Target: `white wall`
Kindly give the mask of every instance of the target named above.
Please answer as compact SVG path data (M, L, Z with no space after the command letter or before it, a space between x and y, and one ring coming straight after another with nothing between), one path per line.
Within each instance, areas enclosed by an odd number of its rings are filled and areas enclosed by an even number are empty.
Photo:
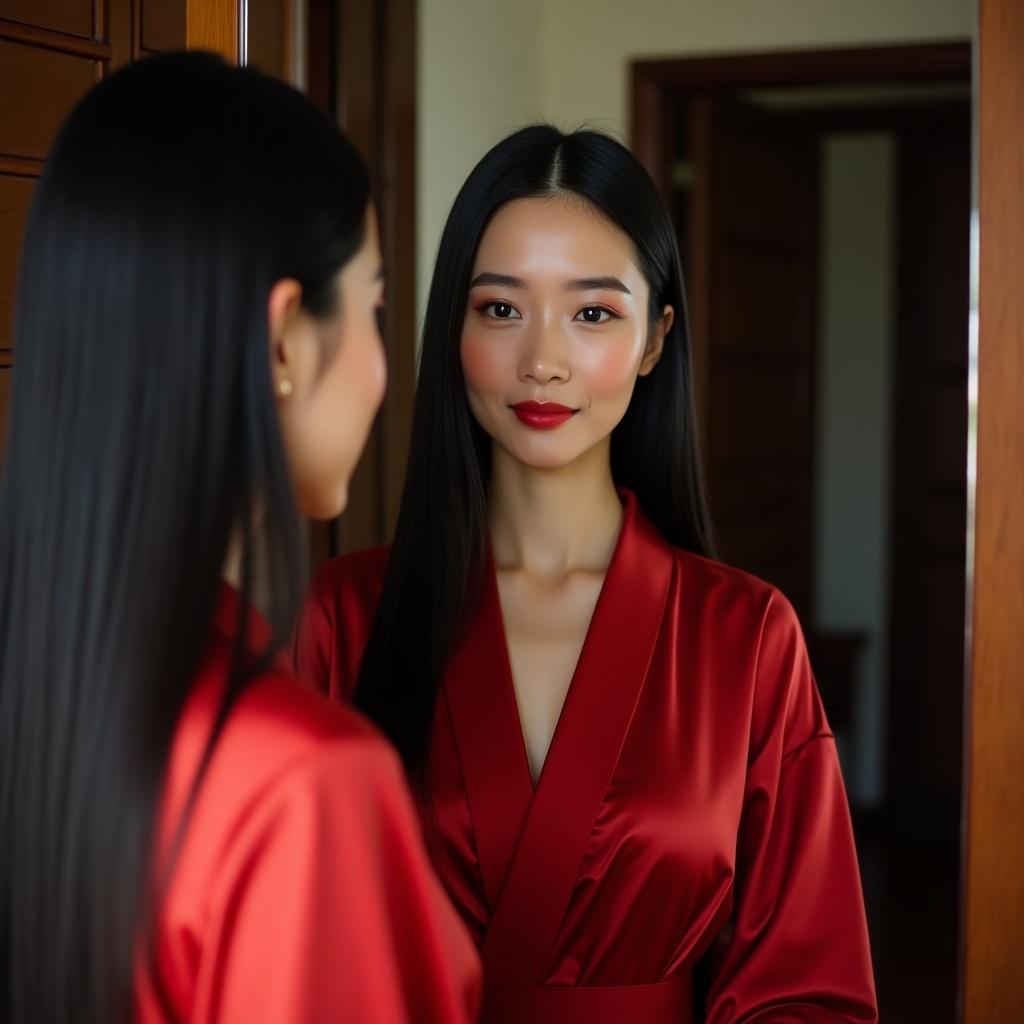
M852 732L840 746L852 800L869 806L883 799L887 697L890 469L893 321L896 143L890 135L826 135L822 150L821 282L816 487L816 624L823 629L864 631L868 638L860 669Z
M584 122L597 124L625 138L628 129L629 63L633 58L962 39L971 36L973 0L418 0L418 291L421 311L444 218L461 181L487 148L514 128L543 116L567 128Z

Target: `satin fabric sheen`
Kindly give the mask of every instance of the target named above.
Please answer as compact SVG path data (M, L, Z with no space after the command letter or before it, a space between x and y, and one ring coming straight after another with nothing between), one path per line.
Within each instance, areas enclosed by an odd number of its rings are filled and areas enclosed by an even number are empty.
M627 491L623 526L536 790L532 784L515 699L494 569L490 564L480 606L447 667L435 718L431 760L436 826L425 825L428 847L439 876L482 953L485 983L483 1022L626 1021L726 1024L870 1024L878 1019L867 931L849 813L834 742L818 695L796 615L782 594L757 578L668 546ZM340 703L349 701L382 586L389 551L380 548L335 559L319 573L296 634L293 656L298 672ZM692 1006L691 975L700 958L711 973L705 1005Z
M154 947L156 969L176 1020L193 1024L314 1024L321 1022L460 1022L476 1020L481 995L479 957L430 868L398 759L376 731L352 711L333 707L294 679L283 664L269 667L232 708L201 783L169 885L159 903ZM165 862L212 726L228 672L239 604L236 592L223 586L213 635L173 738L158 828L158 851ZM141 952L136 973L136 1020L142 1024L169 1019ZM247 632L257 651L269 641L269 626L253 613Z

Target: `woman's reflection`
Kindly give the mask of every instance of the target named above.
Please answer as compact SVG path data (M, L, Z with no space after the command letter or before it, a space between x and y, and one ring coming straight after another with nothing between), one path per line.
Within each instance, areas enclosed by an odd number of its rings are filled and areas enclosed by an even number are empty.
M672 223L649 177L629 151L603 135L535 126L514 134L483 157L456 199L443 236L429 301L408 474L394 546L339 558L322 570L296 638L297 668L340 701L355 700L394 740L419 791L435 866L482 951L487 981L484 1021L692 1020L694 966L707 954L706 1020L876 1021L877 1015L862 898L846 800L833 740L819 700L796 617L788 601L770 585L714 561L700 484L682 274Z

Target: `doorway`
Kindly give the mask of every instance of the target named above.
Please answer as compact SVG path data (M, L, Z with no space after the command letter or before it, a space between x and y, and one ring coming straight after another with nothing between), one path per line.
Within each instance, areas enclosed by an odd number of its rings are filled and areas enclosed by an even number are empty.
M633 142L673 211L687 274L698 402L709 499L722 557L779 585L800 613L826 709L838 739L853 808L883 1020L953 1024L957 1011L963 682L966 575L969 224L971 203L971 49L966 44L644 62L633 64Z

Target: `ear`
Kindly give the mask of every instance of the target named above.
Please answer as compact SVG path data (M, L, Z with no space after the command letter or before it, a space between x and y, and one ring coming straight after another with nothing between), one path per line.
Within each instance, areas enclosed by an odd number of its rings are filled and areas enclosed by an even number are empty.
M661 357L666 337L671 329L674 322L674 309L667 304L663 309L662 313L651 329L646 348L638 373L639 376L646 376L654 369Z
M267 305L270 368L273 391L278 400L286 400L291 394L295 384L296 368L295 361L296 357L294 331L300 314L302 289L298 281L286 277L276 282L270 292Z

